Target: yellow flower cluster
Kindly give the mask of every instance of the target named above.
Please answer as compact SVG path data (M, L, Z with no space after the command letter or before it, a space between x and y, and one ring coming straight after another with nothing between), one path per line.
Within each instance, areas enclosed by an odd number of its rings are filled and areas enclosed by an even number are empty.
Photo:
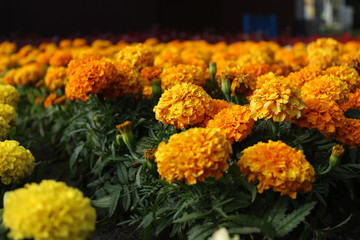
M82 192L77 189L68 186L62 182L57 182L53 180L43 180L40 184L34 183L26 184L25 187L6 193L4 201L3 223L5 227L10 229L8 236L15 240L27 239L42 240L86 240L95 229L96 211L91 205L90 199L83 196Z
M15 87L14 86L3 84L5 85L0 85L0 104L6 104L16 107L18 103L20 98L19 93Z
M252 117L250 109L248 105L243 106L237 105L232 105L226 108L225 108L215 115L213 119L208 122L206 128L218 129L220 133L225 135L228 140L232 142L235 141L239 142L246 138L251 132L254 125L255 121Z
M31 63L16 69L12 69L6 73L6 74L3 78L4 83L6 83L12 85L24 85L32 83L34 83L40 79L45 76L46 70L44 66L44 65L37 63Z
M0 103L0 117L3 117L12 127L15 123L16 119L16 111L14 107L8 104L4 104Z
M10 127L9 123L4 118L0 116L0 141L3 141L7 139L8 134Z
M125 63L129 65L137 70L140 70L145 67L150 67L154 65L154 54L150 46L149 45L138 43L140 44L131 45L127 46L122 49L115 55L115 59L120 62Z
M301 191L306 192L312 190L312 184L315 179L315 173L314 169L306 159L302 152L291 147L280 141L275 142L270 140L268 143L261 142L249 147L242 151L242 155L237 163L242 173L246 175L249 181L257 183L257 188L259 193L263 193L263 191L271 188L282 195L288 195L294 199L297 197L297 193Z
M1 182L7 185L11 183L16 183L21 179L29 175L33 172L35 165L35 160L33 156L30 151L19 145L18 141L12 140L6 140L0 143L0 150L1 148L0 157L0 174Z
M301 111L304 107L303 101L300 95L300 91L288 83L280 80L275 79L265 82L259 89L255 90L253 95L251 96L250 107L251 112L255 120L260 119L272 119L276 122L286 121L290 121L291 119L300 117Z
M203 181L209 177L214 177L217 179L223 176L223 171L227 170L228 164L229 154L232 153L232 148L230 142L226 140L225 136L213 129L199 128L193 128L186 131L171 136L167 143L163 142L160 143L155 154L155 158L160 176L168 182L171 183L176 180L180 181L185 180L187 184L195 184L199 181Z
M165 91L161 96L158 103L154 108L155 118L165 124L169 124L173 125L178 129L184 128L201 123L204 119L206 115L211 115L213 110L213 106L211 103L212 99L200 86L190 83L180 83Z
M339 61L339 57L343 54L344 50L344 45L332 38L320 38L315 41L308 44L307 49L309 64L310 65L314 65L318 66L322 68L331 67L329 66L337 65Z

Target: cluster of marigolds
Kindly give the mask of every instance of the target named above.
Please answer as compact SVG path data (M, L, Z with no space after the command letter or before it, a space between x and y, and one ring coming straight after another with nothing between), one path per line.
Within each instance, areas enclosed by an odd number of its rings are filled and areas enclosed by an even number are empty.
M158 121L182 130L159 145L155 153L155 160L160 176L170 183L174 181L184 181L188 184L195 184L209 177L222 178L229 166L229 155L233 152L232 143L242 141L251 134L255 122L262 119L270 120L276 123L285 121L310 129L316 129L328 138L333 138L349 147L360 147L360 120L345 117L344 112L350 109L360 109L360 43L353 41L342 43L330 38L320 38L308 44L298 43L291 46L281 46L274 42L237 42L229 44L222 42L211 44L204 41L175 41L160 43L154 37L142 43L129 43L121 41L115 44L105 40L96 40L89 45L85 39L62 40L58 43L44 43L38 46L27 45L18 49L14 43L6 42L0 43L0 71L3 85L0 85L0 147L0 176L3 184L8 184L32 173L34 166L34 157L15 141L7 141L7 131L15 122L16 106L19 96L14 86L31 84L48 88L50 95L44 99L36 99L35 104L43 104L46 108L55 104L64 104L65 99L87 101L90 95L100 95L107 100L132 95L142 95L139 101L160 91L161 97L153 110ZM52 181L44 181L39 184L32 184L6 194L3 220L6 227L10 228L10 236L15 239L32 238L37 240L50 239L85 239L94 228L96 215L88 200L77 190L68 187L64 184ZM237 165L250 182L256 183L259 193L271 189L295 199L298 193L310 191L315 180L315 171L302 152L291 147L279 140L258 143L243 150ZM203 90L208 80L220 86L228 101L211 98L211 93ZM245 99L246 104L234 103L228 99ZM54 92L63 88L64 96ZM67 194L55 194L60 191L70 192Z

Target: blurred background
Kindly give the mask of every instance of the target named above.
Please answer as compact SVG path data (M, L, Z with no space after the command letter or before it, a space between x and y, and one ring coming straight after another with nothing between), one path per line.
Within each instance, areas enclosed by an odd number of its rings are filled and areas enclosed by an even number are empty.
M316 34L322 35L347 33L353 35L360 35L360 0L277 0L273 1L261 0L242 1L238 0L183 0L179 1L167 0L141 0L121 1L99 0L64 0L60 1L32 0L25 1L13 0L5 0L1 8L0 20L1 38L28 36L48 37L57 36L61 37L106 34L117 34L141 32L159 33L175 31L179 34L196 33L200 32L208 34L245 34L271 38L278 36L310 36Z

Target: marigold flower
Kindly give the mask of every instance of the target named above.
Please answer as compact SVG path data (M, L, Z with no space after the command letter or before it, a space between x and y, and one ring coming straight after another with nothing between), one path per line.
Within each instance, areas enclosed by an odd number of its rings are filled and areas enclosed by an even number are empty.
M142 69L141 70L141 77L145 82L148 85L150 85L150 82L155 79L159 79L159 75L161 74L162 70L161 68L153 67L146 67Z
M16 107L20 99L19 93L15 87L10 85L4 84L6 85L0 85L0 103L5 104L12 105L10 106Z
M342 44L334 39L330 38L320 38L315 41L308 44L307 49L309 64L310 65L315 65L320 67L323 68L329 67L338 64L339 58L343 52L343 44Z
M160 77L162 89L167 89L177 84L182 83L190 83L195 84L200 86L204 86L206 82L206 75L203 69L204 68L198 67L200 66L191 65L179 64L179 65L163 69L163 70L159 77Z
M10 127L10 126L6 120L2 117L0 115L0 141L5 141L7 138Z
M73 42L69 39L62 39L59 43L59 47L62 48L67 48L71 47L72 43Z
M231 142L235 141L239 142L246 138L251 132L254 125L255 121L252 116L249 106L247 105L242 106L238 105L231 105L231 106L222 110L217 114L215 115L213 119L208 122L206 128L211 128L218 129L220 133L225 135L227 139L231 141Z
M171 183L175 180L181 181L185 179L188 185L195 184L199 181L203 181L207 178L212 176L217 179L223 176L223 171L227 170L228 164L229 154L232 153L232 148L230 142L226 140L225 136L213 129L197 128L193 128L183 132L172 135L167 143L163 142L160 143L155 154L155 158L160 176L168 182Z
M247 95L252 93L255 90L256 86L256 78L249 74L245 73L244 69L241 66L237 66L232 68L228 68L224 73L223 71L221 78L224 79L229 79L231 82L231 90L232 94L238 93Z
M45 85L49 90L50 91L54 91L57 89L61 89L65 87L68 81L67 74L67 68L65 67L57 67L51 66L49 67L48 67L44 80Z
M212 111L205 114L204 120L200 123L199 124L195 124L195 126L199 127L203 127L205 128L210 120L214 118L214 116L222 110L231 106L232 105L228 102L224 100L220 99L212 99L210 104L212 105Z
M140 44L131 45L127 46L122 49L115 55L115 59L119 61L127 64L137 69L137 70L141 70L141 68L152 66L154 65L154 55L150 46L149 45L138 43Z
M53 54L49 60L49 64L52 66L59 67L61 66L66 67L71 60L72 60L72 56L70 52L68 51L62 50L58 50Z
M16 111L14 107L8 104L6 104L0 103L0 116L4 118L11 126L15 125L16 117Z
M44 65L37 63L31 63L16 69L16 70L13 77L13 82L17 85L24 85L32 83L34 83L38 80L44 77L44 76L46 72Z
M74 40L73 38L71 45L74 47L79 47L86 46L87 42L88 41L84 38L75 38Z
M213 106L211 103L211 97L199 86L194 84L188 83L182 83L176 85L169 89L164 92L159 100L158 104L154 108L155 118L165 124L169 124L173 125L177 128L186 128L191 125L194 125L202 122L205 116L210 114L213 110Z
M15 85L14 78L15 74L17 70L18 69L13 68L8 71L6 73L2 78L3 83L11 85Z
M354 92L356 93L351 93L350 92L348 101L341 105L340 106L340 107L344 112L348 110L349 109L360 109L360 88L359 88Z
M262 88L261 87L264 83L274 79L281 80L281 82L284 78L285 77L276 74L272 72L268 72L270 73L267 73L257 77L256 82L256 89Z
M65 92L67 97L71 100L80 99L78 100L87 101L89 94L97 94L102 93L105 89L110 87L110 85L114 80L117 76L117 71L115 65L108 61L100 59L96 57L91 56L89 57L84 57L84 59L76 60L72 60L69 64L67 75L69 80L65 88Z
M21 146L19 146L19 142L12 140L6 140L0 143L0 150L1 148L0 157L0 174L1 182L6 185L17 182L21 179L29 175L33 172L35 165L35 160L33 156L30 151Z
M340 80L338 77L329 75L324 75L319 77L304 84L301 88L301 95L304 100L315 97L319 99L326 99L331 101L335 101L339 104L345 103L348 99L349 95L349 89L346 83Z
M36 240L61 240L65 239L78 240L86 240L95 229L96 215L96 211L91 205L90 199L83 196L83 193L77 189L68 186L63 182L57 182L53 180L43 180L40 184L35 183L27 184L23 187L7 193L4 202L3 222L6 227L10 229L8 236L15 240L26 239L30 238Z
M344 120L344 124L340 127L336 129L336 132L334 138L339 141L340 141L346 145L347 145L354 148L355 147L360 147L360 121L359 119L345 118Z
M154 58L154 65L155 67L164 68L175 66L182 63L179 52L177 51L168 50L160 52L158 55L157 54Z
M271 72L271 66L269 64L263 63L255 63L257 64L247 65L243 66L244 72L253 76L254 77L258 77L267 73Z
M0 54L9 54L14 53L17 49L16 43L11 42L7 41L4 41L0 43Z
M345 116L343 111L340 108L336 102L323 99L312 98L305 101L305 109L303 109L301 113L301 117L295 120L294 122L301 127L305 127L311 129L317 128L323 135L330 137L334 132L335 134L335 130L343 125Z
M290 121L291 119L300 117L301 111L304 107L303 101L301 98L299 89L295 88L291 84L275 79L264 83L259 89L255 90L253 95L251 96L250 105L250 109L252 113L255 120L260 119L268 119L272 118L276 122L286 121Z
M298 88L300 88L306 83L317 78L318 77L323 75L323 71L319 66L309 65L295 72L290 73L284 80L285 81L289 83Z
M295 200L299 191L307 192L312 190L312 183L315 179L315 173L314 169L306 159L302 152L291 147L280 141L275 142L270 140L268 143L261 142L249 147L242 151L242 155L237 163L242 173L247 175L248 181L258 183L257 188L259 193L263 193L263 191L271 188L282 195L288 195Z
M358 72L353 68L352 68L345 66L334 66L327 68L324 72L325 74L338 77L339 79L347 84L350 91L351 92L355 92L358 87L359 89L360 85L360 76Z

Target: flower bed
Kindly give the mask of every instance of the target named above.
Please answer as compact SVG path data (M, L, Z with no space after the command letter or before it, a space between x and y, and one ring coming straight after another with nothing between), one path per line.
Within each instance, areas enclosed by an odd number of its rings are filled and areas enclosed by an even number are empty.
M358 218L358 209L352 208L359 200L358 184L360 175L360 116L359 111L360 78L359 74L360 42L352 41L340 42L331 38L319 38L308 43L298 42L286 47L272 41L246 41L209 43L204 40L160 42L153 37L141 43L114 42L99 39L89 43L83 38L62 40L58 43L43 43L37 46L29 45L18 47L12 42L0 42L0 148L0 170L2 202L2 239L88 239L95 230L94 239L109 231L131 228L140 239L227 239L239 236L243 239L289 239L299 236L303 239L330 238ZM358 234L354 228L349 234Z

